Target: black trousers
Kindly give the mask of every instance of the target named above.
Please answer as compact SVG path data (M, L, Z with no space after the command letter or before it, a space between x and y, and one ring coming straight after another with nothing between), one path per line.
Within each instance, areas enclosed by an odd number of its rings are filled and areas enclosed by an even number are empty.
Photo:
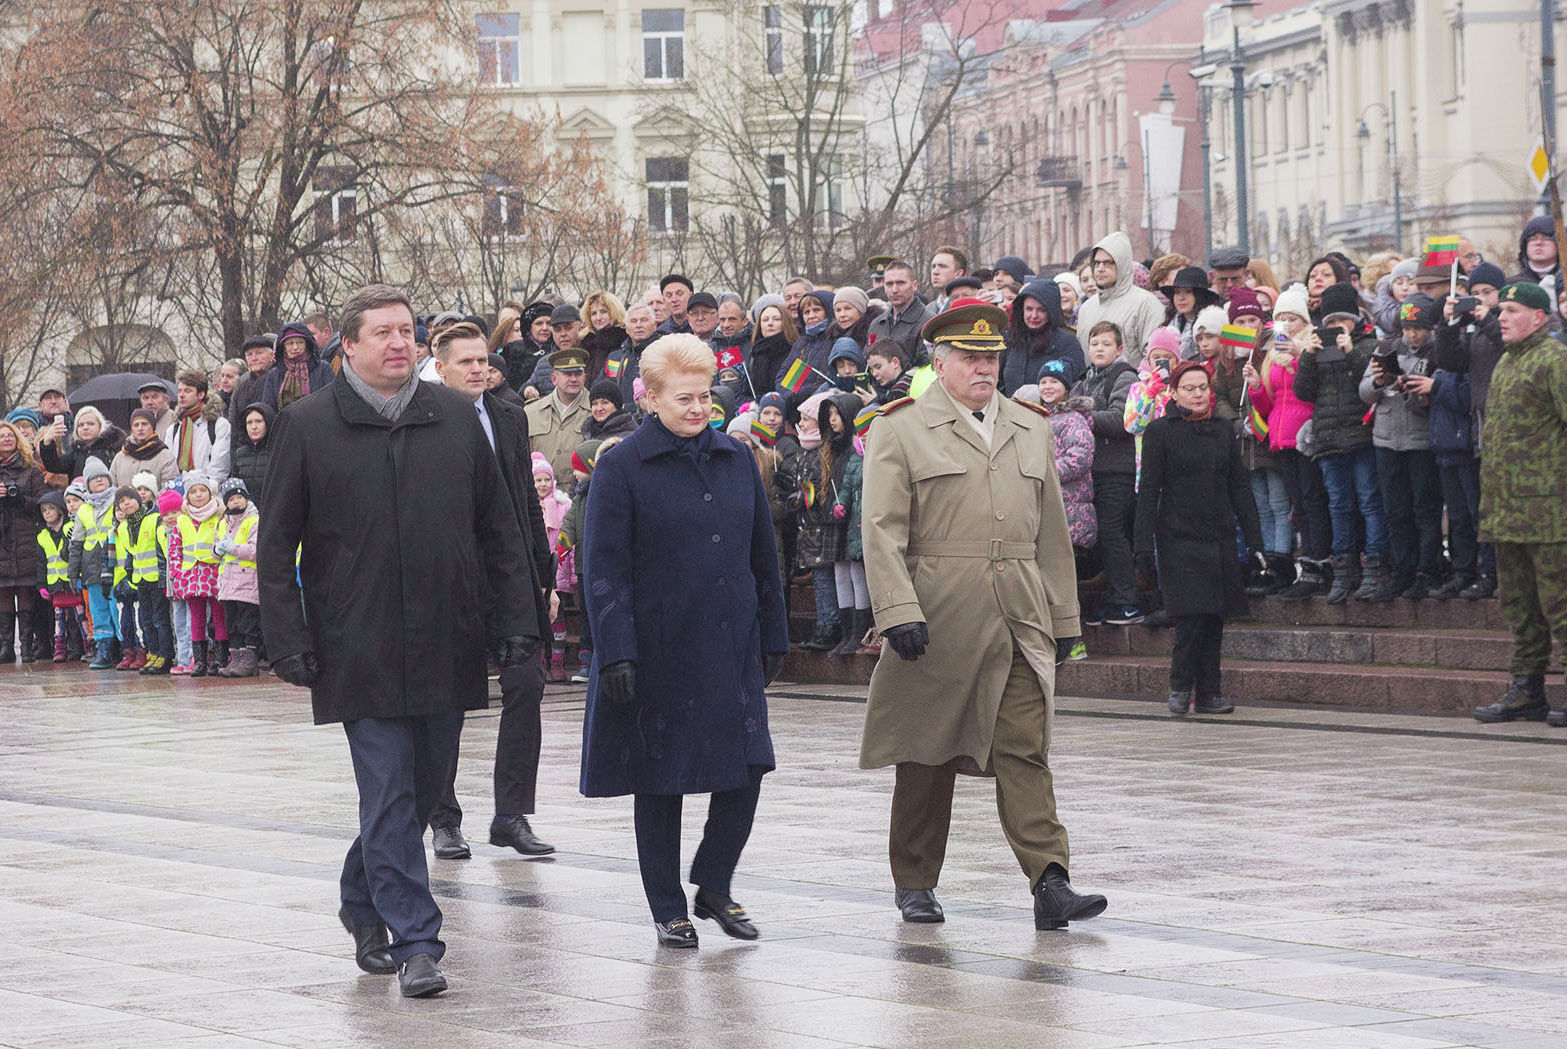
M1111 606L1136 604L1138 599L1135 576L1131 538L1136 499L1133 475L1129 473L1093 474L1094 500L1098 523L1097 553L1106 576L1107 586L1105 600Z
M634 822L640 872L653 920L666 923L687 915L687 900L679 878L681 817L684 795L634 795ZM763 769L753 766L749 786L711 794L703 837L691 864L690 881L698 887L725 896L729 895L733 873L750 834L758 801Z
M494 766L495 817L499 819L530 815L535 811L537 778L541 747L541 703L544 686L542 663L534 659L525 666L501 669L502 702ZM460 827L463 814L455 795L455 760L444 792L431 815L430 824L435 827Z
M1219 613L1173 616L1174 632L1170 678L1170 689L1175 692L1195 691L1197 697L1206 698L1220 695L1221 655L1224 621Z
M430 891L423 836L425 826L455 764L464 713L456 710L418 717L364 718L344 723L359 793L360 833L347 853L340 881L342 904L356 925L386 924L392 957L399 964L416 953L442 957L445 945L439 938L442 917Z
M225 618L231 646L235 648L258 648L260 640L259 606L248 602L230 600L224 602Z
M135 605L139 619L139 624L146 651L170 659L174 658L174 639L170 604L161 585L155 583L135 588L137 593Z
M1442 556L1442 524L1443 502L1439 474L1434 453L1427 451L1400 452L1378 447L1375 451L1378 476L1389 532L1389 550L1395 580L1406 585L1419 573L1434 577Z
M1327 560L1331 555L1331 521L1326 490L1320 469L1314 461L1291 448L1279 452L1279 462L1301 537L1301 556L1314 560Z

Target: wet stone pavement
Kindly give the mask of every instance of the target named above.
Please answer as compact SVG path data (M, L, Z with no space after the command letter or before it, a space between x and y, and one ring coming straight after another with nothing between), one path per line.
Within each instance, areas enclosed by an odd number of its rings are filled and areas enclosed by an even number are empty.
M305 694L274 682L174 681L48 667L0 669L0 1045L17 1049L614 1046L817 1049L843 1046L1068 1049L1171 1045L1197 1049L1567 1048L1566 733L1536 725L1483 728L1465 720L1245 707L1231 719L1174 723L1159 704L1061 699L1052 756L1061 810L1072 834L1074 883L1110 895L1108 914L1064 932L1035 933L1027 893L996 822L991 784L961 779L942 894L949 921L936 927L903 925L893 905L884 852L892 774L855 768L862 709L853 688L779 686L772 718L781 769L766 779L757 824L733 890L764 934L755 944L727 940L704 921L697 952L658 949L636 876L628 799L584 800L576 792L582 690L551 688L536 829L560 851L540 862L485 845L495 712L469 716L458 783L474 858L430 865L446 921L448 994L432 1001L400 1000L393 979L359 974L335 915L337 871L357 816L343 733L310 725ZM706 805L687 804L687 857Z

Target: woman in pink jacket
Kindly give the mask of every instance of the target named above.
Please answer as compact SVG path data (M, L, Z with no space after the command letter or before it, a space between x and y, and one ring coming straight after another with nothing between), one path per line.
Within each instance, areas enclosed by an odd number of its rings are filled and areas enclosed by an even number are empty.
M1295 285L1281 293L1273 311L1275 341L1259 369L1248 363L1244 372L1252 402L1267 419L1269 448L1277 454L1301 537L1298 580L1277 594L1283 600L1303 600L1327 592L1330 586L1331 524L1325 487L1318 465L1298 447L1301 429L1312 419L1313 405L1295 397L1293 383L1301 350L1317 344L1317 336L1310 324L1307 295L1303 286Z

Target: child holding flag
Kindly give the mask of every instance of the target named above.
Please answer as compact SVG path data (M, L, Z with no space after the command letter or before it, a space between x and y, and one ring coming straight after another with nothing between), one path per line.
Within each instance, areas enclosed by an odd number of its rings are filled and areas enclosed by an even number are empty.
M852 654L870 627L870 603L863 558L863 546L857 543L857 551L850 548L849 509L858 506L862 481L863 457L855 446L855 421L864 407L854 394L838 391L823 399L817 411L818 426L823 438L818 457L819 465L818 500L822 507L823 561L831 563L842 636L828 654L838 656Z
M880 648L867 640L873 626L865 569L862 522L864 456L871 425L880 412L880 407L872 405L863 408L853 421L854 433L837 500L833 512L845 525L845 550L850 584L853 592L853 608L850 628L846 630L844 638L830 655L879 654Z
M1220 332L1221 351L1209 367L1214 387L1216 418L1236 420L1236 431L1260 523L1266 570L1251 574L1246 590L1253 596L1274 593L1294 581L1294 529L1289 492L1275 454L1269 446L1266 414L1258 410L1249 393L1245 370L1261 366L1274 339L1268 310L1252 288L1232 288L1228 309L1228 322Z

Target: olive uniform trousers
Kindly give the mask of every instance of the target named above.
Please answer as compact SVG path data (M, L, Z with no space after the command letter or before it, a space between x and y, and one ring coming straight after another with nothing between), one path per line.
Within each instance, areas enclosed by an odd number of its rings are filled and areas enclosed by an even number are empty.
M1012 666L1003 690L992 747L991 762L996 781L997 806L1002 828L1031 886L1036 886L1050 862L1068 868L1068 834L1057 818L1052 775L1047 759L1050 729L1049 704L1036 674L1019 650L1014 648ZM931 766L905 762L897 764L888 844L895 887L907 889L932 889L937 887L946 849L957 770L954 765Z
M1549 667L1553 634L1567 648L1567 543L1523 543L1499 542L1495 543L1500 610L1514 642L1509 671L1516 676L1544 673Z

